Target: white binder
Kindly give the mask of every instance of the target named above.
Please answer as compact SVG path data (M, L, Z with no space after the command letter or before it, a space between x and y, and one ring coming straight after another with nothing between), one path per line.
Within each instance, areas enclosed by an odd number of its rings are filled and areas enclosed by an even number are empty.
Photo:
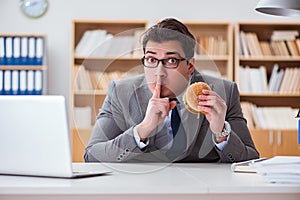
M11 71L9 70L5 70L4 73L4 93L6 94L10 94L11 88Z
M33 94L34 86L34 72L33 70L29 70L27 73L27 94Z
M35 65L35 61L36 49L35 50L36 41L35 37L31 37L29 38L28 49L28 55L29 63L27 64L31 65Z
M20 37L13 37L13 63L14 65L18 65L22 63L20 63L21 61L20 57L21 51L21 45L20 41L21 43Z
M12 41L12 37L6 37L5 43L5 47L6 63L8 65L12 65L13 63L13 51L12 47L13 47Z
M12 87L12 94L18 94L19 90L19 74L18 70L12 70L12 77L11 75L12 79L11 83Z
M28 64L28 37L24 36L25 37L21 37L21 64L26 64L24 65Z
M44 47L43 42L43 38L39 37L36 40L36 64L38 65L42 65L43 63L43 53L44 55L43 48L44 48L43 45Z
M23 70L21 70L19 74L19 79L20 85L19 83L20 87L20 94L26 94L27 86L27 79L26 81L27 72Z
M5 63L5 40L4 42L5 38L4 37L0 37L0 65L4 65Z

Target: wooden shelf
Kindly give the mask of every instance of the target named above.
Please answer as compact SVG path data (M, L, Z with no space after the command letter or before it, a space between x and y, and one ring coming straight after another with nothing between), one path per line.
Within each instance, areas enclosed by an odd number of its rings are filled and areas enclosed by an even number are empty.
M300 68L300 56L282 56L278 55L262 56L245 56L240 54L240 31L247 33L255 33L257 36L259 41L270 42L271 40L271 36L274 30L296 30L300 32L300 22L237 22L235 26L235 65L235 81L239 82L239 66L251 68L258 68L261 66L265 67L267 75L267 81L269 81L274 65L278 64L279 68L285 70L288 68ZM261 157L272 157L278 155L300 155L300 146L297 142L297 130L273 130L251 129L250 131L254 142L259 152ZM270 93L269 92L263 93L248 93L240 92L240 100L252 103L259 107L283 107L283 106L295 108L300 108L300 90L295 90L297 91L286 93L282 92ZM240 80L244 80L242 76ZM250 73L245 75L250 76Z
M298 61L299 63L300 59L300 56L240 56L239 60L242 61L256 61L254 62L258 61L265 62L271 61L271 62L275 61L286 62L293 62Z
M201 69L210 70L215 72L219 72L220 76L226 78L224 79L233 80L233 27L231 22L223 21L186 21L182 23L184 23L189 29L194 36L197 41L197 52L199 49L203 49L201 54L196 53L195 56L196 63L196 67L200 72ZM214 46L218 40L226 42L226 55L219 54L218 52L211 53L206 47ZM209 45L200 44L200 37L215 38L217 39ZM221 49L219 45L218 48ZM205 52L202 52L204 50Z
M288 98L292 97L293 99L293 97L300 98L300 93L261 93L263 94L259 93L260 94L256 93L241 93L240 96L246 97L250 97L267 98L278 98L276 97L284 98Z
M83 90L79 91L75 91L74 94L75 95L90 95L88 96L97 95L106 95L106 91L104 90Z
M229 80L236 80L237 70L237 66L244 65L248 65L256 68L262 65L266 66L269 78L274 63L278 63L281 68L294 67L300 67L300 56L241 56L239 52L239 32L240 30L257 32L260 40L269 40L273 30L291 30L295 29L300 31L300 22L294 22L289 23L283 22L238 22L234 24L230 22L214 21L186 21L185 23L195 37L208 36L222 37L227 43L225 55L195 54L195 67L199 70L210 70L214 72L219 72L220 76ZM115 35L122 33L130 33L129 29L147 28L147 21L129 20L74 20L73 25L72 80L74 84L76 77L75 70L77 65L84 65L87 71L113 72L118 71L126 72L133 70L143 74L143 67L141 61L142 56L108 57L84 56L75 56L75 48L86 30L106 29L108 33ZM294 108L300 108L300 92L287 94L273 93L258 94L248 93L241 93L241 101L248 101L260 106L291 106ZM106 90L75 90L72 84L70 103L71 112L75 107L91 106L92 110L92 124L94 124L96 116L106 96ZM78 159L82 161L82 157L85 144L79 142L81 134L88 135L91 133L91 129L77 130L73 123L73 115L71 113L70 122L73 132L75 140L73 147L74 158ZM257 133L254 137L256 143L262 142L265 136L261 137L258 133L263 132L267 132L270 130L251 130L253 134ZM272 144L272 156L281 151L275 151ZM281 130L284 132L292 132L294 135L295 130Z
M95 124L96 116L106 96L106 90L97 90L75 89L74 84L78 76L76 73L76 69L82 65L89 73L92 72L108 73L118 71L123 72L126 76L126 73L131 72L141 73L143 70L141 59L143 55L139 56L140 55L131 54L124 56L113 56L107 57L91 56L81 56L75 55L75 48L83 36L86 31L100 30L105 30L107 34L111 34L114 36L134 36L135 30L145 30L147 26L147 21L141 20L85 20L75 19L73 22L73 28L72 77L72 84L70 106L71 110L70 117L70 125L73 137L73 161L83 161L83 152L91 133L91 129L78 129L75 124L74 121L73 111L75 107L83 107L87 106L91 107L92 120L91 125Z
M0 70L47 70L47 66L43 65L44 66L32 65L0 65Z
M46 94L47 78L46 36L41 34L29 34L19 33L4 34L0 34L1 42L2 46L0 48L5 51L1 58L0 73L0 83L1 81L0 95L41 95Z
M297 131L298 130L259 130L257 129L253 130L254 129L250 130L251 135L256 147L260 153L260 157L265 157L269 158L277 155L288 156L300 156L300 146L297 141L298 141L297 136L298 138Z
M239 84L239 66L246 66L251 69L252 68L258 68L262 66L266 67L267 79L270 78L274 65L278 64L279 68L283 69L300 67L300 56L282 56L278 55L266 56L252 56L251 54L248 56L240 55L240 40L241 42L240 33L242 31L245 33L255 33L257 36L259 41L270 41L271 36L274 30L295 30L300 32L300 23L296 22L237 22L235 25L235 31L234 29L235 37L235 61L234 80ZM276 104L281 105L291 105L295 107L299 106L298 100L300 96L300 91L296 91L288 93L279 92L277 93L268 93L263 94L259 93L252 93L246 94L241 91L241 100L248 100L255 104L258 104L267 106L268 104L262 102L263 98L267 99L271 106ZM272 101L277 102L272 104ZM247 76L251 76L248 73Z

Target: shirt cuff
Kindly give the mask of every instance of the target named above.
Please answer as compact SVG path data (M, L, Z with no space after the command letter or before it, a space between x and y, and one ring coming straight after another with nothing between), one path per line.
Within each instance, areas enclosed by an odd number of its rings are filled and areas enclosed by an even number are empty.
M216 147L221 151L227 146L229 138L230 138L230 134L228 135L226 140L219 143L216 143L215 138L213 133L212 135L212 139Z
M148 147L149 141L148 137L144 142L142 142L140 137L137 131L136 125L133 129L133 132L134 138L138 147L141 149L145 148L147 145Z

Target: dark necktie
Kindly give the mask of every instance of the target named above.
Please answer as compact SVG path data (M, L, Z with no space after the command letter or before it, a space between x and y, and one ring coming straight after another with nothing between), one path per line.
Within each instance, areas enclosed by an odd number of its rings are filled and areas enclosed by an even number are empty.
M173 144L169 152L168 153L169 158L173 160L174 159L179 156L183 153L186 147L186 135L182 125L181 127L181 121L177 107L177 106L172 110L171 117L171 125L173 136Z
M177 106L174 106L176 107L172 110L171 117L171 126L173 135L173 139L175 137L178 131L180 124L181 120L177 109Z

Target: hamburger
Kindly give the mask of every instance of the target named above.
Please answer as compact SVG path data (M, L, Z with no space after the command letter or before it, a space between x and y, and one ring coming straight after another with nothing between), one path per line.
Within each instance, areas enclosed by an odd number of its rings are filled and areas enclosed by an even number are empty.
M200 114L198 113L206 114L205 112L198 109L198 104L199 100L197 96L202 95L202 91L203 89L207 90L211 90L211 89L206 83L202 82L195 82L188 87L184 95L183 96L183 101L185 106L187 110L194 114Z

